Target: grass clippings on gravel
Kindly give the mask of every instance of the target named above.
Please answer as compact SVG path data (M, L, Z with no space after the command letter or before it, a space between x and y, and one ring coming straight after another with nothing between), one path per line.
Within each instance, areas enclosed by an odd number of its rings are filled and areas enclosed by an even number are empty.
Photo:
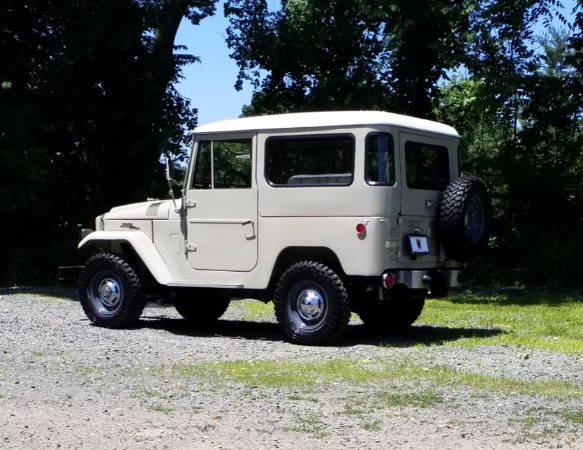
M389 387L391 380L400 390L403 386L414 387L424 384L436 388L445 388L453 384L477 390L505 394L552 396L568 398L583 396L583 387L571 381L553 380L524 380L512 378L494 377L443 367L426 367L403 361L399 365L394 362L386 363L379 359L364 361L358 361L346 358L337 358L321 362L303 362L260 360L250 361L230 361L189 365L176 365L171 369L177 374L183 376L193 376L219 385L227 380L250 387L272 388L291 387L313 388L317 384L321 389L332 382L365 383L376 385L383 391Z

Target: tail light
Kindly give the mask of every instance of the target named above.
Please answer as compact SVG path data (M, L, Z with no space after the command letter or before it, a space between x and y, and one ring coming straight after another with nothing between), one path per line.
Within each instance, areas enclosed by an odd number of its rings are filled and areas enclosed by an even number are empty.
M366 224L363 222L361 222L356 225L356 231L358 235L362 235L366 233Z
M391 289L396 283L397 281L397 274L395 273L387 272L382 275L382 282L383 286L387 289Z

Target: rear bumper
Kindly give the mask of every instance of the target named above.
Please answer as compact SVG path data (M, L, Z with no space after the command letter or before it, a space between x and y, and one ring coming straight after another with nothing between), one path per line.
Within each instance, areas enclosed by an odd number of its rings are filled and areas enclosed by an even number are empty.
M427 289L430 283L437 277L441 277L442 280L447 287L455 287L459 286L458 277L462 270L456 269L445 269L441 270L422 270L400 271L397 274L395 283L402 284L411 289Z

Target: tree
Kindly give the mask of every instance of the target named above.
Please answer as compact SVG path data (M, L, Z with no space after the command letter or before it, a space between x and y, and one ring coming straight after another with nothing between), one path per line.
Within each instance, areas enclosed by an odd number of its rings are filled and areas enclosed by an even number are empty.
M245 114L258 113L329 109L385 109L422 116L431 116L437 82L461 57L467 24L467 14L464 1L434 0L430 2L419 0L372 1L326 0L290 0L281 2L281 7L270 11L266 0L231 0L226 3L225 13L230 19L227 42L240 69L237 85L240 89L243 80L251 81L256 90L250 106L245 110Z
M500 278L510 273L521 281L542 283L565 278L566 269L574 261L556 250L561 247L561 236L579 242L570 223L577 223L580 155L581 82L567 65L566 37L552 30L550 24L554 17L565 23L561 4L556 0L514 0L402 1L356 1L283 0L279 8L269 11L266 0L231 0L224 11L230 18L228 41L240 69L239 80L250 80L256 89L252 102L244 113L259 113L322 109L383 109L441 120L455 126L464 136L461 147L462 170L481 175L491 187L500 226L495 241L492 267L498 265ZM542 24L550 33L550 38L541 43L535 29ZM571 42L583 50L583 33L578 33ZM582 51L570 56L583 68ZM554 270L545 269L549 261L553 262ZM579 25L583 24L583 16L577 15Z
M578 250L583 244L579 231L582 214L581 189L582 150L581 119L583 104L579 83L569 62L574 57L568 45L569 32L549 28L549 34L544 38L529 35L541 50L536 54L534 45L520 53L496 53L499 59L495 64L486 61L475 74L456 79L442 88L442 104L437 113L440 118L456 125L463 135L462 156L464 168L487 178L497 207L500 226L489 258L480 262L481 281L496 279L499 283L521 283L543 285L577 284L573 271L578 265ZM507 66L520 68L516 73L503 68ZM499 86L505 78L508 86Z
M215 0L42 0L38 1L4 0L0 22L0 84L0 170L6 174L0 186L4 201L0 206L0 213L10 220L4 221L0 241L3 251L0 261L0 279L4 283L46 281L62 258L64 235L79 224L92 225L95 216L116 205L140 200L164 192L160 154L182 156L186 138L185 129L194 127L196 116L188 100L180 97L171 85L180 77L180 66L197 59L185 54L174 55L174 38L180 22L184 16L196 24L214 12Z

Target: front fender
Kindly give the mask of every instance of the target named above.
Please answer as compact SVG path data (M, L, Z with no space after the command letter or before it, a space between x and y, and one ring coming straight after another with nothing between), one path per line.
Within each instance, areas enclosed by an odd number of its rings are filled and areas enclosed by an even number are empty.
M126 243L131 246L155 279L159 284L166 285L173 281L175 281L158 251L152 242L145 234L135 231L96 231L86 236L79 244L77 248L82 249L94 245L101 248L103 244Z

